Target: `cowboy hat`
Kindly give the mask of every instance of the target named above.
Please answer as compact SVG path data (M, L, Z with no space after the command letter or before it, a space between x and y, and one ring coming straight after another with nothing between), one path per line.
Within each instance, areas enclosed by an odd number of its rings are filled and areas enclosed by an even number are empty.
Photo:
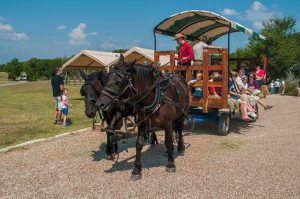
M180 33L176 34L174 37L176 38L174 40L180 39L181 38L186 39L186 36Z

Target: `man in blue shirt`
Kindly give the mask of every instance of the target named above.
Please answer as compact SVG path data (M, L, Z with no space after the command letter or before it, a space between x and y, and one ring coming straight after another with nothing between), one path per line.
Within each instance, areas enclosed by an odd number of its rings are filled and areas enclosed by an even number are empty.
M62 76L61 75L63 71L64 70L60 67L56 67L54 72L55 74L51 79L51 84L53 93L55 108L55 115L54 124L61 124L60 117L61 119L61 109L62 111L61 103L61 99L62 93L64 89L64 81Z

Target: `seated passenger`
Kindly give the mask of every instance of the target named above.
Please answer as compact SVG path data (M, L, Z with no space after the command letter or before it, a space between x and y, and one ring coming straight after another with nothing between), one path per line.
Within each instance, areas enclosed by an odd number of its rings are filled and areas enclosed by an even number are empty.
M249 75L248 67L246 63L242 63L240 66L240 70L242 70L244 74L244 75L248 77Z
M228 83L229 89L229 98L228 102L230 107L231 105L231 101L233 104L237 104L239 105L239 109L241 113L242 120L249 122L253 121L248 115L248 107L249 105L244 95L239 92L238 87L235 81L237 77L238 76L236 72L232 72L232 78L229 78L229 85Z
M246 93L250 93L248 91L248 77L247 76L243 76L242 79L242 84L243 82L242 89L242 90L246 92Z
M266 110L270 109L274 106L266 105L260 100L259 96L260 91L255 89L255 87L254 85L250 87L249 88L249 83L247 81L248 78L247 77L243 77L243 81L244 85L243 90L244 88L246 93L249 101L249 103L255 111L256 112L259 110L256 110L256 105L257 103L261 105ZM254 74L250 74L251 79L253 84L254 84L253 75ZM256 84L257 88L258 88L258 83L257 86Z
M201 73L197 73L196 78L197 79L190 80L188 83L189 86L195 84L197 82L202 82L203 80L203 74ZM193 95L193 97L201 98L203 96L202 87L195 87L195 89L192 95Z
M236 77L235 81L237 85L239 90L241 91L244 85L243 86L243 82L242 79L245 75L243 70L239 70L237 78Z
M249 76L248 87L248 91L252 91L255 96L259 96L260 94L259 86L258 83L254 78L254 74L252 73L251 72Z
M220 98L221 94L221 88L219 87L210 86L209 89L209 93L211 97L213 97ZM209 82L217 82L221 81L221 76L219 72L214 72L212 75L211 80L210 78Z

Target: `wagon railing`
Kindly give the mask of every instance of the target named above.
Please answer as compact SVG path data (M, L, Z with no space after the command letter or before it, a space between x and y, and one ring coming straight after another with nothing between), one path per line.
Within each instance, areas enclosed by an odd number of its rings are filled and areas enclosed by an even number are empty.
M177 65L175 59L175 51L155 51L154 56L154 65L158 67L158 69L162 71L166 71L178 73L181 71L185 71L185 77L187 82L191 80L194 73L194 76L198 71L203 73L203 82L197 82L189 87L189 101L190 107L202 107L203 112L207 113L209 109L228 109L227 99L228 101L228 53L227 49L208 48L204 49L203 56L203 65L179 66ZM209 93L209 87L217 87L221 88L221 97L212 97ZM215 71L220 72L221 76L221 81L215 82L209 81L209 74ZM196 87L202 87L203 93L203 98L193 97L192 91ZM159 61L161 56L170 56L170 62L168 62L168 65L160 66ZM211 63L210 57L213 55L220 56L221 61L217 63Z

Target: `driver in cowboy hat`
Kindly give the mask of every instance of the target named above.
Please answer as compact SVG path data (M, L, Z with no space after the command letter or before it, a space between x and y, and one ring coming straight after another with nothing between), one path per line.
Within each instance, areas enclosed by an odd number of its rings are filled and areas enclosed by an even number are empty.
M179 33L175 35L175 39L179 45L178 55L179 56L174 58L178 60L178 65L183 66L190 66L194 56L193 54L193 50L191 44L188 44L190 43L186 41L186 36L180 33Z

